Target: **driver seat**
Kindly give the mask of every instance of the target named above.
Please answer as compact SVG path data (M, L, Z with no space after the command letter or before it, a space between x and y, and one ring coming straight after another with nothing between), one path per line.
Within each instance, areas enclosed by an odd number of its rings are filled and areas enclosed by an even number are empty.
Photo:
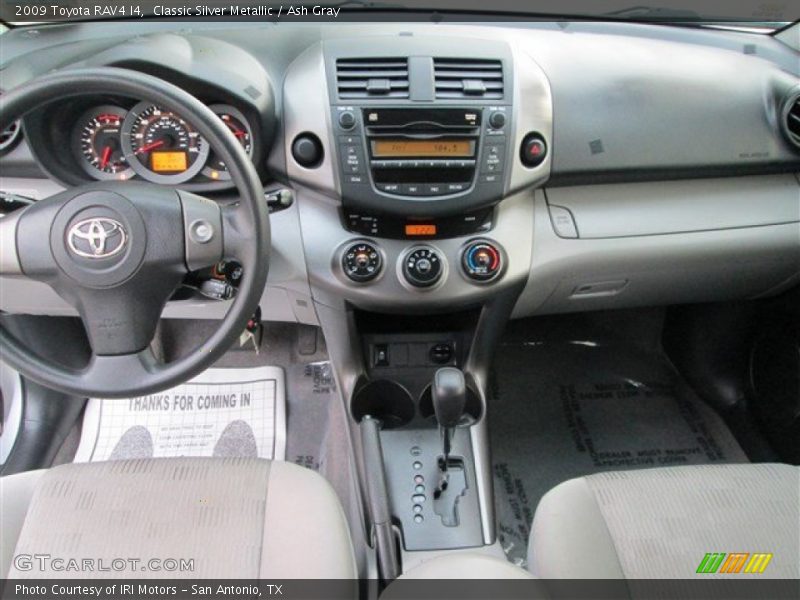
M267 579L352 579L357 577L353 547L344 513L332 487L317 473L290 463L247 458L166 458L62 465L49 469L12 475L0 479L0 576L20 578L116 578ZM28 558L38 554L50 555L48 564ZM69 560L75 559L82 569L68 570ZM82 565L84 559L94 560L92 572ZM98 570L101 559L109 571ZM141 561L135 565L128 561L132 558Z

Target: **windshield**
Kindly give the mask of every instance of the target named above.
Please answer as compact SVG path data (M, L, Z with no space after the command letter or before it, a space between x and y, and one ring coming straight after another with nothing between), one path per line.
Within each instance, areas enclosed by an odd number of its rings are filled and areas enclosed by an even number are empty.
M751 0L663 0L651 5L632 4L630 0L561 0L557 3L547 0L443 0L391 0L383 1L347 0L326 2L300 1L287 3L283 0L232 0L228 2L191 2L179 0L135 0L130 3L104 3L99 0L50 0L40 3L18 0L0 0L0 17L11 26L30 23L143 18L167 19L240 20L307 20L311 21L363 19L364 15L381 14L380 20L431 19L432 13L438 13L438 19L477 20L518 20L522 19L553 20L560 19L609 20L697 25L729 25L767 31L778 29L800 18L800 9L796 3L770 2Z

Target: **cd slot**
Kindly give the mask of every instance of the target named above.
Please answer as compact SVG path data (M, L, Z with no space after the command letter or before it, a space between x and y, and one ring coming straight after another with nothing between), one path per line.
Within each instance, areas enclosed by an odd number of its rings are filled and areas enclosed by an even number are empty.
M440 129L472 131L476 131L480 129L482 115L480 110L468 109L452 109L414 107L408 108L363 109L363 122L370 132L376 132L382 130L415 129L431 130Z

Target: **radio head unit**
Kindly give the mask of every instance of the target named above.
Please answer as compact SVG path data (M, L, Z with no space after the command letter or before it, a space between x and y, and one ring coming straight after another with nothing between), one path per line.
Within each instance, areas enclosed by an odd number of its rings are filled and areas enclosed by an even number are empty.
M490 205L503 197L508 147L507 140L511 117L507 106L435 107L391 107L369 108L349 106L333 106L333 123L337 133L343 203L349 208L384 213L410 212L417 215L442 215Z

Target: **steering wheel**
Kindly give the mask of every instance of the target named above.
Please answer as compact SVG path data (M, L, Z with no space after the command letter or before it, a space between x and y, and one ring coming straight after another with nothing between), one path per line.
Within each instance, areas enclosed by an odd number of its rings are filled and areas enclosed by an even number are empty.
M84 369L73 369L41 358L0 324L2 359L25 376L45 386L70 394L110 398L132 397L160 391L187 380L211 365L231 346L257 308L266 283L270 243L268 211L262 187L253 164L231 132L211 110L187 92L156 77L125 69L107 67L68 70L42 76L4 94L0 103L0 129L53 100L90 93L119 95L148 101L185 116L223 160L238 191L240 202L225 208L212 200L170 187L130 181L104 181L73 187L0 219L0 275L24 277L46 283L79 312L93 353ZM171 364L159 361L150 346L164 306L188 272L212 265L223 259L236 259L244 268L237 295L209 340Z

